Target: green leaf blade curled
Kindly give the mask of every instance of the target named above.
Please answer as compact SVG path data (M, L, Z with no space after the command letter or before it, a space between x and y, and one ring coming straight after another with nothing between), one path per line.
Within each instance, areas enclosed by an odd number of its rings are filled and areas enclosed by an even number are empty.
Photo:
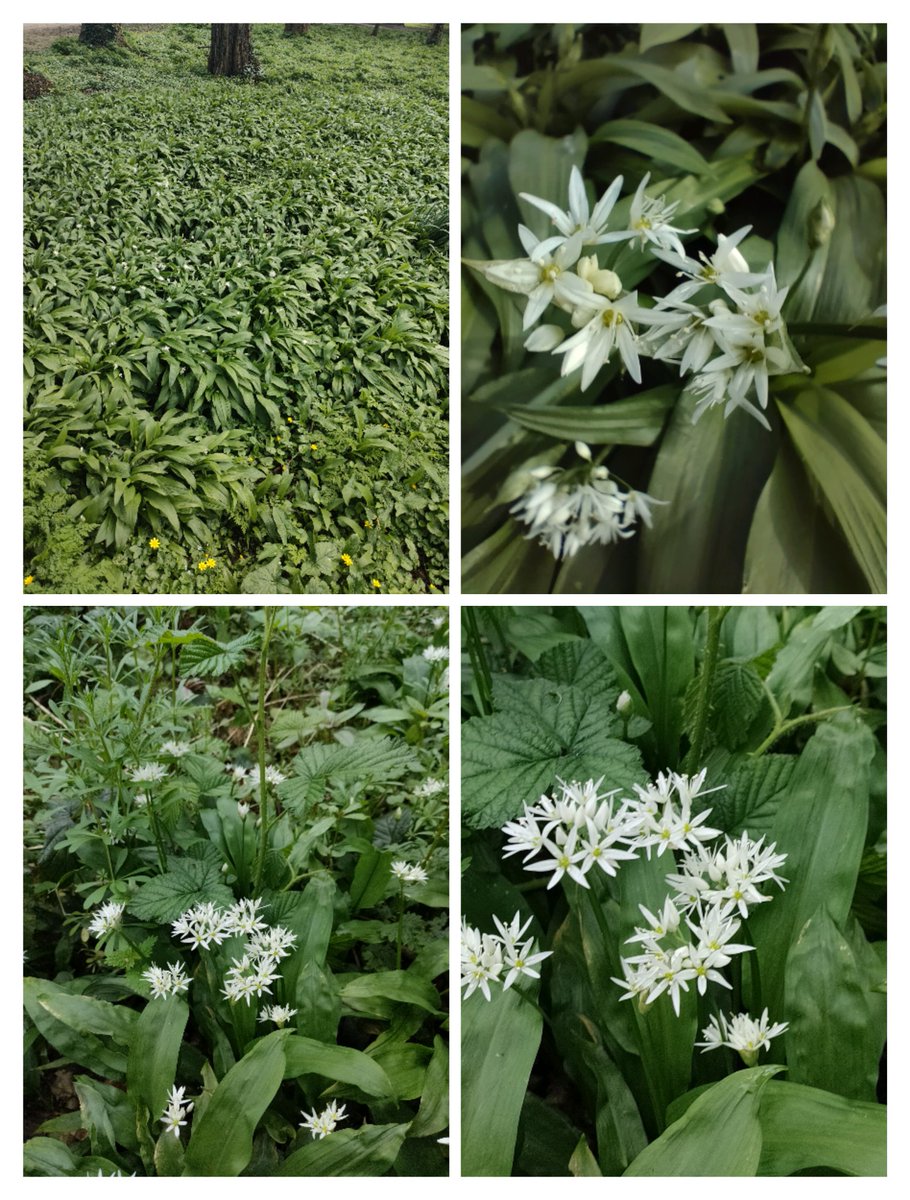
M743 1177L756 1175L761 1160L762 1136L759 1109L763 1088L774 1075L783 1069L779 1066L763 1066L737 1072L709 1088L696 1099L684 1114L642 1152L625 1172L625 1176L642 1177L667 1176L699 1177L716 1176Z
M365 1125L357 1129L337 1130L329 1137L319 1140L314 1140L288 1156L276 1174L282 1177L302 1176L319 1177L364 1177L385 1175L393 1166L403 1144L409 1128L408 1124Z

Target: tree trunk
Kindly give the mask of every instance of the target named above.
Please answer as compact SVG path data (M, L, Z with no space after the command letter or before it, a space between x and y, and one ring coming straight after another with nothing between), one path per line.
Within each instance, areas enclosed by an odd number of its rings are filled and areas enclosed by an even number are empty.
M309 29L309 24L290 24L286 23L284 27L284 37L294 37L306 35Z
M101 47L116 44L123 45L122 24L82 24L80 28L79 42L95 47Z
M443 24L433 24L427 36L426 41L426 45L434 45L439 43L444 26Z
M378 23L373 26L372 35L370 36L376 37L378 33L380 26Z
M216 75L237 76L246 73L255 66L256 61L252 51L250 24L212 24L208 69L211 74Z

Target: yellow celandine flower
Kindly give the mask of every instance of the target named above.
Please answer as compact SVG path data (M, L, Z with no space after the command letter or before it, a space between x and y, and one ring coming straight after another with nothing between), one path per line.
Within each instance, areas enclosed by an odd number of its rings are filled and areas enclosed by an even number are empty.
M216 564L216 559L210 556L206 561L207 568L215 568Z
M160 542L157 537L153 537L149 540L148 544L151 549L156 550L160 548Z
M28 575L24 577L24 586L30 586L34 581L34 575Z
M353 566L353 559L349 554L345 553L341 555L341 559L344 564L349 567Z
M313 442L310 446L311 450L317 450L318 448L318 444Z
M200 571L204 571L208 569L208 560L202 560L197 565L197 569Z
M368 519L364 521L364 527L367 528L372 528L373 524L371 520Z
M287 419L287 423L293 424L294 423L293 418L288 417Z
M380 580L373 578L371 582L372 587L376 588L380 588L382 586Z

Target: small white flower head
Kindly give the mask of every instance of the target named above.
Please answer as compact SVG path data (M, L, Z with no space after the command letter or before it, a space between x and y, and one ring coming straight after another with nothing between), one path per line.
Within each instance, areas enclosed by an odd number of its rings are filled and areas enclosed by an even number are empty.
M410 864L403 860L398 860L391 863L391 872L402 885L407 883L414 884L423 884L427 882L428 878L426 871L419 866Z
M747 1066L755 1066L761 1049L770 1049L770 1039L782 1033L789 1027L786 1022L769 1025L768 1011L766 1007L760 1018L755 1020L745 1013L730 1015L729 1019L721 1013L711 1017L709 1025L703 1030L704 1042L695 1044L701 1047L703 1052L725 1046L737 1051Z
M516 913L508 926L494 915L493 919L499 934L482 934L463 920L461 938L461 983L466 998L479 989L488 1002L492 999L490 984L498 981L506 991L521 976L540 978L535 966L551 955L551 951L536 951L533 939L520 941L532 921L529 917L522 925L520 913ZM500 978L505 970L505 978Z
M191 752L191 747L188 743L170 740L161 745L161 753L172 758L180 758Z
M170 1091L167 1104L160 1120L165 1125L165 1133L172 1132L179 1141L181 1127L186 1126L187 1122L186 1118L193 1107L193 1102L184 1100L185 1088L173 1086Z
M126 904L109 901L94 913L93 918L89 925L89 932L98 938L102 937L118 928L121 923L123 913Z
M142 808L148 806L148 796L144 793L138 793L134 799L134 804L138 807Z
M317 1114L315 1109L309 1114L301 1109L301 1115L305 1118L300 1124L300 1128L309 1130L315 1138L322 1139L334 1132L338 1122L346 1118L345 1105L338 1105L337 1101L332 1101L322 1113Z
M292 1016L296 1015L297 1009L281 1005L272 1005L266 1007L259 1016L258 1020L263 1023L274 1022L280 1029L288 1022Z
M620 693L616 703L616 709L619 714L624 715L629 712L631 705L631 695L626 689Z
M250 810L249 804L238 800L237 805L238 813L241 819L245 818L248 814Z
M227 763L225 767L226 771L230 773L234 782L239 783L243 782L247 777L247 768L238 764Z
M277 786L286 780L286 776L277 768L271 765L266 767L265 776L266 782L274 786ZM247 782L252 785L254 789L258 787L260 783L260 772L258 764L254 764L250 769L247 775Z
M428 777L414 789L413 795L418 798L427 798L444 792L448 789L446 783L442 780L437 779L433 777Z
M153 782L158 781L166 777L167 773L167 768L162 764L155 762L150 762L133 768L130 773L130 778L132 782Z
M429 662L440 662L449 660L449 649L445 646L430 645L425 648L422 653L423 658Z
M187 991L190 982L181 963L174 963L163 969L153 964L141 975L149 984L153 998L165 998L169 996L178 996Z

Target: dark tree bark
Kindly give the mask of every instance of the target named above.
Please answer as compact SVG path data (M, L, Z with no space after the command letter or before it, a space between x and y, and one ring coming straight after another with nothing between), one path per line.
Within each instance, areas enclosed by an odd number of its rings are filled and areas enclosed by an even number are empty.
M231 76L241 75L256 67L256 60L252 50L250 24L212 24L208 69L211 74Z
M306 35L309 29L309 24L292 24L286 23L284 27L284 37L294 37Z
M434 45L439 43L444 28L444 24L433 24L427 36L426 41L426 45Z
M79 41L94 47L100 47L114 44L123 45L122 24L82 24L80 28Z
M378 33L380 26L378 23L373 26L372 35L370 36L376 37Z

